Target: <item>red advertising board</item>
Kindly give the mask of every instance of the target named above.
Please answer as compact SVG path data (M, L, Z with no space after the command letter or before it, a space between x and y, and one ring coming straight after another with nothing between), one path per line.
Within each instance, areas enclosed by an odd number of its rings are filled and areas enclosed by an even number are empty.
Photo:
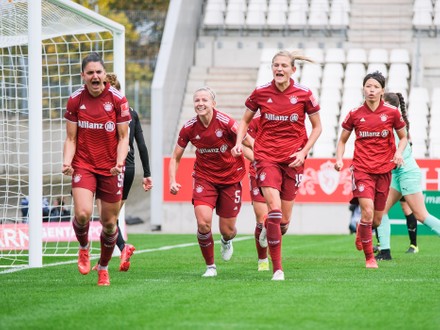
M334 159L324 158L310 158L306 160L304 176L296 200L297 203L347 203L351 198L351 174L349 168L352 160L349 159L344 160L345 167L340 173L333 169ZM192 194L192 175L194 158L182 158L178 168L177 181L182 187L177 196L169 193L169 185L168 172L169 158L164 158L164 176L163 180L164 188L163 202L190 202ZM440 190L440 159L421 159L417 161L423 173L423 180L422 184L424 190ZM243 181L243 201L250 201L249 185L247 175Z

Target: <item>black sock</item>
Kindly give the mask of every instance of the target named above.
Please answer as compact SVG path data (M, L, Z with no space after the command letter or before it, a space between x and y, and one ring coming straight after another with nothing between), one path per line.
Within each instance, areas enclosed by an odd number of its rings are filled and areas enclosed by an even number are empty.
M124 250L125 245L125 241L123 237L122 233L119 227L119 224L117 225L118 229L118 233L119 231L116 244L121 252L122 252L123 248Z
M411 245L417 246L417 220L412 212L410 215L407 215L405 216L407 221L407 226L410 242Z

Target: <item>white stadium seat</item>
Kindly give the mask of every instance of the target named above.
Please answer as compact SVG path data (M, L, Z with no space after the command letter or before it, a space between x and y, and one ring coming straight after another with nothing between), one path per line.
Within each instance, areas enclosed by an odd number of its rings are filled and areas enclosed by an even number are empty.
M408 50L406 49L400 49L396 48L391 50L390 55L389 61L391 64L394 63L402 63L409 64L410 62L410 55Z
M374 48L370 50L368 56L368 62L371 63L382 63L387 64L389 61L389 57L388 50L383 48Z
M345 50L341 48L328 48L326 52L325 58L325 62L328 63L345 63L346 61L346 59Z
M349 63L367 63L367 53L365 49L361 48L350 48L347 53L346 62Z
M248 29L255 30L260 30L265 28L266 22L266 16L264 12L262 11L256 11L252 10L247 12L246 21L246 26Z
M224 13L218 10L208 11L208 9L205 13L204 19L203 23L205 28L212 29L216 28L214 29L220 28L224 26Z

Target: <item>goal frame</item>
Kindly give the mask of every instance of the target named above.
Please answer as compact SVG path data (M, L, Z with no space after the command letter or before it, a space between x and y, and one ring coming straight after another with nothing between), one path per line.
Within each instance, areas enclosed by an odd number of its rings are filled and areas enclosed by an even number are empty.
M42 0L32 0L28 2L28 13L34 13L28 16L28 31L29 81L28 85L29 105L29 120L35 123L42 122L42 55ZM97 13L69 0L45 0L62 8L70 11L112 32L113 36L113 55L114 57L113 68L121 84L121 89L124 90L125 84L125 27ZM31 160L29 168L29 211L30 219L39 219L41 214L41 200L43 195L42 182L43 175L42 158L42 152L43 136L42 125L33 125L29 127L29 156ZM33 268L42 267L42 261L43 257L42 248L42 221L29 221L29 267Z

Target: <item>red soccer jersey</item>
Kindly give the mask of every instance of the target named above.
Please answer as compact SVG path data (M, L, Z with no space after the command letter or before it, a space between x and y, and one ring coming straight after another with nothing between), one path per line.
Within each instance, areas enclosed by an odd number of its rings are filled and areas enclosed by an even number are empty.
M259 109L261 114L260 125L255 139L254 154L256 160L268 160L272 162L283 164L287 164L293 162L289 156L303 148L308 140L305 124L306 114L311 115L316 114L320 108L312 93L308 88L296 83L291 78L290 85L285 91L281 92L276 86L274 80L270 83L256 88L246 101L245 104L248 109L254 112Z
M197 116L186 122L179 134L177 143L181 148L185 148L190 141L197 149L193 176L202 178L212 183L219 184L230 184L240 182L245 174L245 165L243 156L237 157L233 157L230 150L235 146L237 127L236 121L218 110L214 109L213 117L211 122L208 127L205 127Z
M107 83L104 90L98 97L94 97L90 94L85 86L80 88L71 95L67 103L67 110L64 116L67 120L76 123L78 127L76 151L72 163L73 168L83 168L95 173L107 176L111 176L110 169L116 165L118 139L117 124L129 122L131 118L127 99L116 88L112 87Z
M260 118L261 117L260 112L257 112L254 116L250 123L248 127L247 133L253 138L255 139L256 135L257 135ZM255 161L251 162L250 161L249 170L249 175L253 177L255 177L256 174Z
M395 166L393 159L396 149L394 134L392 129L399 130L405 128L405 123L398 109L390 104L381 101L378 107L375 111L371 111L366 102L361 106L350 111L342 124L342 129L352 132L354 128L356 139L353 160L353 165L355 169L366 173L381 174L391 171Z

